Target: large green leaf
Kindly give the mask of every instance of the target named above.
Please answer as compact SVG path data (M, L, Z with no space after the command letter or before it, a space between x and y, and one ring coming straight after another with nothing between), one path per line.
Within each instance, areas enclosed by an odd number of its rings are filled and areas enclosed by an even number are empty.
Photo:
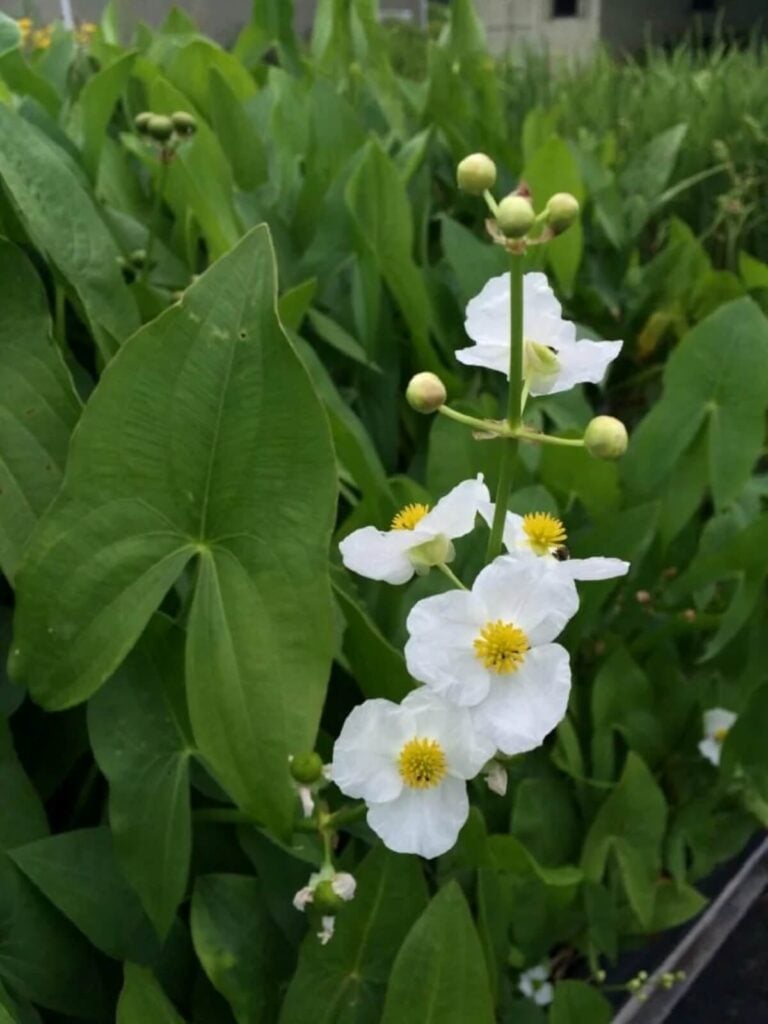
M155 976L148 969L127 963L124 970L124 983L117 1006L116 1024L171 1024L185 1024L165 994Z
M268 913L260 882L252 877L236 875L205 875L197 879L192 901L191 916L192 937L196 952L212 984L227 999L239 1024L273 1024L277 1017L280 997L280 986L291 969L287 943Z
M80 300L101 344L102 353L106 358L122 340L139 326L138 314L131 295L123 280L118 263L120 252L100 217L92 198L85 190L83 181L66 153L57 147L21 116L0 104L0 134L5 141L0 153L0 176L34 244L48 256Z
M303 943L298 967L287 993L279 1024L363 1024L378 1018L384 995L384 990L396 951L426 903L426 891L418 861L414 858L398 857L378 845L356 871L358 886L354 900L339 913L333 940L323 947L311 931Z
M107 136L108 125L115 107L126 85L136 57L135 53L127 52L92 76L86 83L78 99L74 115L80 120L77 126L82 146L83 162L92 180L96 180L102 147Z
M41 283L30 263L17 247L0 239L0 288L3 298L0 307L0 565L7 576L13 578L25 543L38 518L53 499L60 485L70 433L79 416L80 407L66 369L51 339L51 328L46 297Z
M18 761L7 722L0 719L0 772L3 779L4 797L0 807L0 849L7 851L23 844L28 843L48 835L48 825L43 806L33 786Z
M127 885L115 862L112 839L108 828L101 827L67 832L41 839L10 851L11 858L32 883L99 949L118 960L129 959L140 962L148 962L159 952L159 944L133 890Z
M551 1008L549 1020L550 1024L609 1024L613 1016L612 1006L600 992L583 982L575 981L562 981L555 987L555 997Z
M710 485L718 508L723 506L737 497L753 468L763 446L765 409L768 404L768 319L751 299L739 299L723 306L688 333L672 354L665 368L663 396L635 432L623 467L627 481L635 492L648 495L673 473L702 426L706 428Z
M600 882L606 870L609 855L614 852L629 901L641 924L648 929L651 925L660 866L661 844L665 832L667 811L666 801L653 776L640 757L630 750L621 779L600 808L585 839L582 857L582 864L586 878L594 882Z
M355 678L363 694L368 698L380 697L395 701L401 700L414 686L402 655L383 635L361 605L348 593L337 587L335 593L346 623L343 644L343 652L349 663Z
M192 751L184 694L184 633L157 615L140 641L114 676L88 703L88 725L94 755L109 784L109 814L116 855L123 872L141 897L143 905L159 933L164 935L171 925L186 888L191 848L189 793L189 761Z
M382 1024L480 1024L491 1024L495 1020L487 969L479 937L462 892L456 882L452 882L439 891L410 931L397 955L388 986Z
M12 670L47 708L66 708L88 697L115 671L190 558L199 557L188 626L186 682L195 743L236 802L259 818L285 828L294 804L287 769L289 753L313 747L332 651L331 603L326 556L335 506L335 475L328 425L304 370L276 318L274 258L268 230L256 228L186 292L183 300L135 335L110 365L89 402L72 448L62 493L39 526L20 575Z

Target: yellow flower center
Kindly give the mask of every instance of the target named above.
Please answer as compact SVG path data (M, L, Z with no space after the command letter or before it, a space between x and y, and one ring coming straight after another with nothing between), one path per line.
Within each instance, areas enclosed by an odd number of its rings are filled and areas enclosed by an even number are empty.
M474 642L476 656L482 661L486 668L498 674L509 674L517 670L523 662L530 647L526 633L513 624L499 620L486 624Z
M413 530L418 523L426 516L430 509L428 505L417 503L411 503L402 508L393 518L391 524L391 529L404 529Z
M523 529L526 535L530 548L539 556L552 554L565 543L567 536L563 523L551 514L539 512L528 514L523 517Z
M446 774L447 766L446 756L437 740L415 737L407 742L401 750L398 759L398 770L406 785L416 789L432 788L440 783Z
M729 730L726 728L721 728L716 730L713 734L713 738L717 743L722 744L727 736Z

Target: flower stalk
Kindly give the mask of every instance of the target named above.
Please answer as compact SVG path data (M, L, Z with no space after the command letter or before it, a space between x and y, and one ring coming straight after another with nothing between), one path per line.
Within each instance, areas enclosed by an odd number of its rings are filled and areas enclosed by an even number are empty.
M507 421L511 436L504 441L500 464L499 478L496 496L494 517L486 554L486 563L490 563L501 553L504 525L512 481L514 461L517 449L517 436L521 426L523 384L523 253L511 253L510 258L510 358Z

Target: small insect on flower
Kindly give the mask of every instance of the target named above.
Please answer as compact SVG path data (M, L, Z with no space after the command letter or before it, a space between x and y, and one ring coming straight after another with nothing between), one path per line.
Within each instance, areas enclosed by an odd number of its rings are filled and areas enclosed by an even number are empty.
M468 710L452 706L427 689L421 688L408 695L400 705L381 699L370 700L351 711L334 746L331 778L346 795L364 799L368 805L367 822L388 848L401 853L414 853L430 858L439 856L453 846L470 810L465 781L476 776L495 751L493 744L476 735Z
M562 521L549 513L543 512L530 513L523 516L509 511L506 516L503 535L503 543L510 556L517 558L538 558L547 569L574 580L588 581L609 579L625 575L630 567L630 563L620 559L598 556L583 559L562 557L567 539L566 529ZM480 506L480 515L491 527L495 510L493 502Z
M536 748L565 715L571 682L568 652L553 641L578 608L578 597L572 579L543 570L540 559L518 560L503 555L479 573L471 591L453 591L427 598L415 604L407 620L408 639L405 652L409 673L449 701L470 709L475 728L505 754L521 753Z
M394 584L406 583L416 573L426 573L431 566L452 561L454 556L452 540L466 535L473 529L480 504L491 499L481 474L476 480L466 480L456 486L430 510L428 505L415 503L407 505L395 514L389 531L383 531L370 526L354 531L339 544L343 562L347 568L365 577Z
M549 968L543 964L527 970L521 974L518 985L520 992L539 1006L549 1005L554 999L554 988L549 979Z
M619 341L577 341L575 324L562 318L562 308L543 273L527 273L524 278L524 310L523 333L524 376L531 395L551 394L568 390L582 382L600 383L611 361L618 355L623 343ZM459 350L456 354L460 362L501 372L508 376L510 365L510 275L506 274L491 279L467 305L465 329L475 345Z
M704 738L698 743L698 749L702 756L716 766L720 764L722 746L728 733L737 719L737 715L731 711L720 708L712 708L703 713Z

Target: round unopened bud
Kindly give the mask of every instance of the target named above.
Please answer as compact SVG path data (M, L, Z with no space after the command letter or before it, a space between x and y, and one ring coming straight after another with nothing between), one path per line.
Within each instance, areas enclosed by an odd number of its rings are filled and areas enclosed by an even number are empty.
M320 779L323 773L323 762L320 756L315 752L309 752L293 756L290 762L290 772L294 780L303 785L310 785Z
M569 193L558 193L550 197L546 205L547 222L552 230L557 234L564 232L577 220L580 212L580 206L576 197Z
M335 891L332 880L328 879L324 879L317 884L314 890L312 904L321 915L334 915L343 907L345 900Z
M146 134L148 129L149 123L154 115L149 111L142 111L134 119L134 128L141 134Z
M486 155L481 153L476 153L465 157L457 166L457 182L460 189L474 195L482 195L484 191L492 188L496 181L497 171L494 161Z
M592 419L588 425L584 434L585 447L592 456L601 459L618 459L625 453L628 443L628 436L625 426L616 418L604 415L600 415Z
M152 115L148 121L146 127L146 133L156 140L162 142L167 141L172 135L174 130L174 126L171 118L164 115Z
M411 407L419 413L428 414L435 412L445 403L447 396L446 388L440 378L430 372L422 372L415 375L410 381L406 390L406 399Z
M146 262L147 254L145 249L141 248L132 251L129 255L128 260L131 265L136 268L142 268Z
M180 135L185 136L193 135L197 130L197 122L194 116L187 112L179 111L170 115L174 130Z
M510 238L520 238L526 235L533 225L535 218L534 211L529 199L517 194L513 194L503 198L499 204L496 219L498 225L504 235Z

